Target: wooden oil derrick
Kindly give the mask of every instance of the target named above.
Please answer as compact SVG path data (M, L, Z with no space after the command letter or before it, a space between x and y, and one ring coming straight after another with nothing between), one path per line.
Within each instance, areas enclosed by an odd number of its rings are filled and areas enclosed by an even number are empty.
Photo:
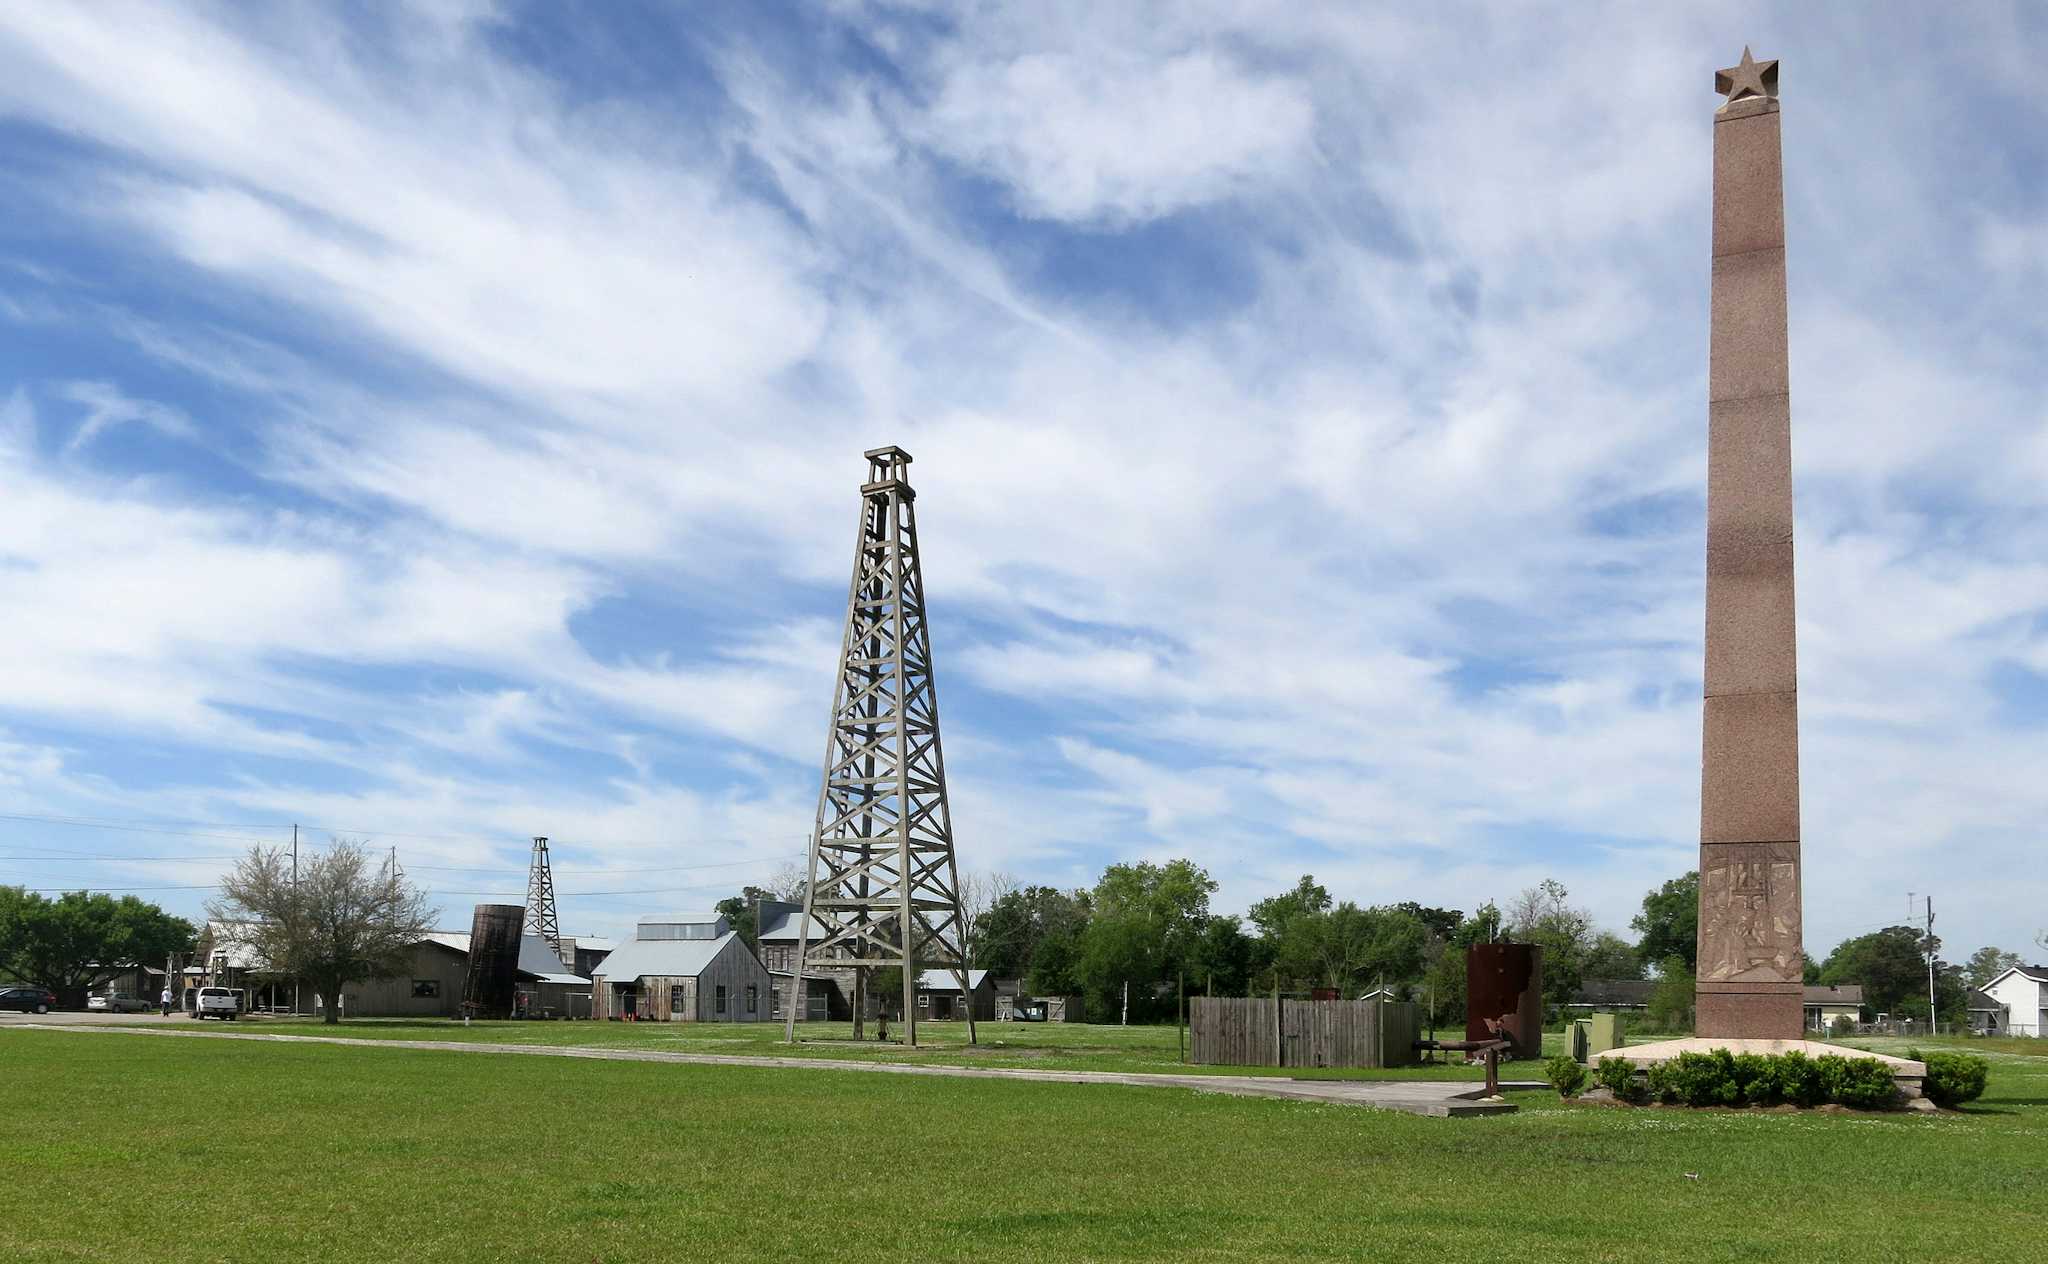
M874 968L902 967L904 1041L917 1043L915 992L921 968L944 968L954 973L968 1005L969 1040L975 1039L971 992L964 967L964 926L947 792L912 489L906 476L911 455L892 445L867 452L868 478L861 490L861 517L816 818L809 851L808 876L787 1014L786 1037L793 1041L805 970L854 968L854 1036L864 1035L863 992Z

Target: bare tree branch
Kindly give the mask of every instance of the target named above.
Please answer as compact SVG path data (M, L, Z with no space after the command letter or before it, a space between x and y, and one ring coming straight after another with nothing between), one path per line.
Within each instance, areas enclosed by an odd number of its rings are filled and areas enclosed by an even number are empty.
M216 944L229 943L244 947L260 970L305 980L326 996L325 1022L338 1022L339 996L346 983L398 976L407 970L414 947L431 929L438 911L404 877L383 867L360 840L333 838L328 849L303 862L295 882L288 853L280 848L253 847L222 883L220 897L208 904L208 914L218 923Z

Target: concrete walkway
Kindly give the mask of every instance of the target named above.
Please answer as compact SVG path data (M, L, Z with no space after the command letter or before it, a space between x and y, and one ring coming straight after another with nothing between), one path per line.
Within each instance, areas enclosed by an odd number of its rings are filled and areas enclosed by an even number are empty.
M22 1029L171 1038L321 1044L380 1049L573 1058L597 1060L844 1071L889 1074L1018 1080L1056 1083L1185 1088L1197 1091L1347 1104L1442 1117L1512 1113L1517 1107L1500 1100L1479 1100L1484 1086L1472 1081L1365 1081L1301 1080L1262 1076L1188 1075L947 1066L836 1059L726 1055L625 1049L431 1040L379 1039L273 1034L227 1030L200 1031L170 1027L134 1027L39 1020L0 1023L0 1030ZM1513 1089L1549 1087L1540 1081L1504 1081L1501 1087Z

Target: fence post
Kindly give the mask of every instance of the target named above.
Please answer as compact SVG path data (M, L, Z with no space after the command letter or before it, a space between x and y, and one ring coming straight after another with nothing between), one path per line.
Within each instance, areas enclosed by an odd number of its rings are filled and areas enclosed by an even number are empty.
M1176 1012L1177 1030L1179 1041L1179 1060L1184 1064L1187 1060L1185 1010L1185 973L1183 969L1179 975Z

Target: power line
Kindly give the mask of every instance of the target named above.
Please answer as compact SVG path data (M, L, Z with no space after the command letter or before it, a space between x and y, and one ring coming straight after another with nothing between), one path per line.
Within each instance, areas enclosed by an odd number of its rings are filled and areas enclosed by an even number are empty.
M80 892L90 894L118 894L140 892L193 890L216 890L219 884L201 884L186 886L115 887L68 886L33 888L22 887L18 889L30 892L67 894Z
M251 841L257 835L273 832L281 835L295 827L289 822L272 824L212 822L166 818L156 821L127 821L98 818L0 812L0 821L15 821L75 827L158 834L167 836L217 838L226 841ZM302 823L298 827L309 831L379 838L483 842L495 843L499 836L496 832L427 833L345 826ZM570 838L578 846L654 847L678 845L675 839ZM184 826L199 830L240 830L241 835L221 835L169 828L165 826ZM733 846L745 845L745 839L698 840L702 843ZM793 833L785 837L807 840L806 834Z

